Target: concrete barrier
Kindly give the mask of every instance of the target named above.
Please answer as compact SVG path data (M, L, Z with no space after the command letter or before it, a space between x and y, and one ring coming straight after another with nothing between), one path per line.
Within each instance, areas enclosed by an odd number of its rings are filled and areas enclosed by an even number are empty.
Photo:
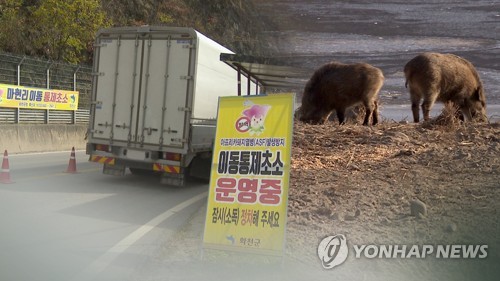
M78 150L85 149L86 143L85 136L87 129L87 125L75 125L53 124L6 124L0 126L0 151L7 149L9 154L35 152L60 151L64 151L69 150L73 147Z

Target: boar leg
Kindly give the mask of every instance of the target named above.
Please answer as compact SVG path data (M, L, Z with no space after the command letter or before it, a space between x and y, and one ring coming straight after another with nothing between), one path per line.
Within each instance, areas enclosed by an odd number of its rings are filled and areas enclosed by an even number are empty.
M363 124L365 126L367 126L369 122L370 115L372 114L372 110L368 107L365 107L366 111L365 112L365 116Z
M336 109L337 115L338 121L339 119L339 124L341 125L345 124L345 109Z
M411 96L412 110L414 122L417 123L419 122L419 118L420 102L421 99L415 95L412 94Z
M466 117L468 121L472 121L473 119L473 117L471 111L468 107L461 107L461 108L457 113L459 117L460 120L463 121L465 120L464 116Z
M363 124L365 126L367 126L369 123L370 116L373 115L373 125L375 125L378 121L378 117L376 117L377 113L377 106L376 102L366 102L364 103L365 109L365 116Z
M372 125L376 125L378 122L379 113L378 110L378 101L374 101L374 108L372 114Z
M422 109L424 117L424 121L428 121L430 118L430 110L432 107L434 103L434 100L431 98L424 98L424 100L422 104Z

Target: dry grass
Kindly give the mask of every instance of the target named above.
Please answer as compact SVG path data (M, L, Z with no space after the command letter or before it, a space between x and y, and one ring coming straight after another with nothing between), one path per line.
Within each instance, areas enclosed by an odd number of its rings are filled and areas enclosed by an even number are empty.
M500 205L500 124L477 124L468 122L462 123L449 119L453 123L419 124L405 124L384 122L376 126L346 125L341 126L332 122L322 125L312 125L296 122L294 130L289 201L289 236L292 242L306 249L313 249L320 237L337 233L347 234L351 243L418 243L423 241L431 243L476 239L497 243L497 235L500 231L500 225L495 214ZM410 216L409 201L418 198L429 207L429 216L421 220ZM452 223L459 226L455 233L446 233L445 229ZM308 252L312 262L316 262L314 252ZM291 249L293 255L303 255L295 252L300 247ZM477 235L476 227L483 227L483 231Z
M460 111L460 109L457 105L453 104L455 103L447 102L444 107L441 114L437 117L423 123L423 127L428 128L435 128L447 131L454 131L458 129L462 125L464 121L463 122L464 117Z

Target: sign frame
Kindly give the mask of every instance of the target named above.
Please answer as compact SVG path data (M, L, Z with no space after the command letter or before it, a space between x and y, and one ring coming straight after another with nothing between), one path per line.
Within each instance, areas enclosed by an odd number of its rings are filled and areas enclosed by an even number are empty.
M286 242L286 227L288 208L288 191L290 184L291 154L293 135L295 95L292 93L267 95L219 97L216 133L213 150L212 165L202 248L278 256L283 256Z

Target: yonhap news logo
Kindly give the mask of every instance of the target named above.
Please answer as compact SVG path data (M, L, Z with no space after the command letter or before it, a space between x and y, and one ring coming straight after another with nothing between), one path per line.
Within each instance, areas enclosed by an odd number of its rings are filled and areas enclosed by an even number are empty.
M485 259L488 255L488 245L416 245L393 245L351 245L356 259L364 258L371 259L409 259L413 258L420 259L424 259L428 257L432 257L438 259ZM332 236L328 236L321 241L318 246L318 257L320 258L323 268L330 269L340 265L346 261L349 253L349 249L346 237L341 234Z
M347 241L345 236L341 234L333 236L329 236L323 239L320 243L318 247L318 255L322 262L322 266L326 269L330 269L341 264L346 260L348 256L348 252Z

